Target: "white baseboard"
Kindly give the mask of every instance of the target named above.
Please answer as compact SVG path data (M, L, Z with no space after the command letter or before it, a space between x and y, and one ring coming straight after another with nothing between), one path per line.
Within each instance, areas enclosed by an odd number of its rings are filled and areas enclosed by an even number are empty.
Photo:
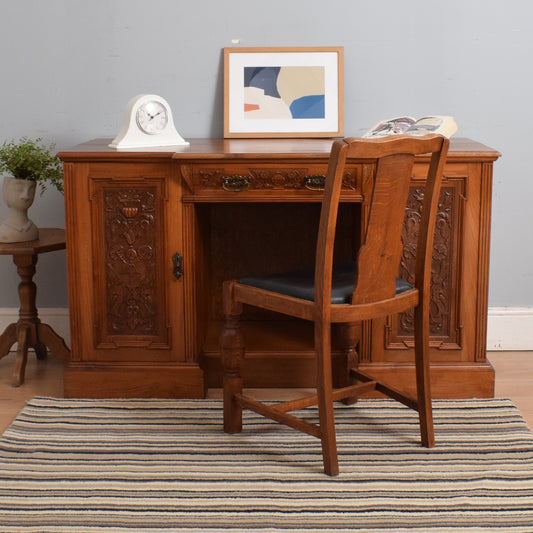
M39 308L38 312L41 322L48 324L54 329L54 331L64 339L67 346L70 346L70 338L69 319L68 308ZM19 310L15 308L0 308L0 333L2 333L8 325L18 321ZM16 343L15 346L11 348L12 350L16 349Z
M533 351L533 307L491 307L488 311L487 340L487 350L496 351Z
M488 311L487 344L487 350L494 351L533 351L533 307L491 307ZM50 325L58 334L64 338L66 343L70 346L69 316L67 308L40 308L39 315L41 321ZM18 320L18 309L10 308L0 308L0 333L10 324Z

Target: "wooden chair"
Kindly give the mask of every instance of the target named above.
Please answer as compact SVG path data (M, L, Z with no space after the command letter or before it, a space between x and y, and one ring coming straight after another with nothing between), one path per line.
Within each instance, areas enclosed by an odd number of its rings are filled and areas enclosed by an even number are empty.
M331 152L322 203L314 272L249 277L236 281L225 281L223 288L223 302L225 322L220 341L224 376L224 430L228 433L241 432L243 407L321 439L324 469L328 475L338 475L338 467L333 402L337 400L353 403L359 395L376 390L418 411L422 444L427 447L434 447L429 368L429 328L430 282L433 241L439 194L449 141L438 134L415 138L403 135L376 139L349 138L335 141ZM244 360L245 348L239 326L243 303L314 322L314 346L316 354L316 395L273 405L264 404L244 394L240 370ZM332 386L331 327L333 323L347 324L402 312L414 307L415 322L416 398L357 370L356 360L346 380L347 386L334 390ZM345 164L350 159L376 160L373 190L365 235L354 264L333 266L333 252L339 200ZM401 235L415 155L431 153L417 244L414 285L397 279L402 251ZM314 424L288 413L312 405L318 405L319 424Z

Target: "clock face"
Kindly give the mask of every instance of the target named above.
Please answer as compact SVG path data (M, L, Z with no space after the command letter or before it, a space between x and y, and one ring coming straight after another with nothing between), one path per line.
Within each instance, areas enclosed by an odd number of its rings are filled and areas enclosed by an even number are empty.
M163 132L168 122L168 115L167 108L160 101L153 100L143 104L138 108L136 116L137 124L142 131L148 134L153 135Z

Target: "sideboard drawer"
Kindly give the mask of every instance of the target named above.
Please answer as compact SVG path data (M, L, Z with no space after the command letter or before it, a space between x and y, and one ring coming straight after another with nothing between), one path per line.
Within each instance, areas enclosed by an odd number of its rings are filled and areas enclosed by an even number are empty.
M297 164L291 165L232 163L213 163L183 165L181 169L183 177L188 184L195 199L215 197L219 200L223 198L230 202L238 196L242 202L243 196L252 198L259 193L262 199L278 197L286 201L292 197L308 200L314 196L319 202L323 190L327 171L327 164ZM354 200L361 197L361 165L353 165L346 170L343 182L343 192L354 196Z

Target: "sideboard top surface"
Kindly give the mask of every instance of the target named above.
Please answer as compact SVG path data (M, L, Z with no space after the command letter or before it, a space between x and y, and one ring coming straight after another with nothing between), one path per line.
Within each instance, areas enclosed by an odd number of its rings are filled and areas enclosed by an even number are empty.
M211 159L273 159L277 158L292 159L324 159L329 155L334 139L229 139L215 138L189 139L191 145L185 146L176 146L119 150L109 147L111 139L98 138L78 145L58 153L58 157L66 162L75 161L83 161L157 159L200 160ZM448 159L459 160L463 159L483 161L494 161L500 156L499 152L480 143L464 138L451 138Z

